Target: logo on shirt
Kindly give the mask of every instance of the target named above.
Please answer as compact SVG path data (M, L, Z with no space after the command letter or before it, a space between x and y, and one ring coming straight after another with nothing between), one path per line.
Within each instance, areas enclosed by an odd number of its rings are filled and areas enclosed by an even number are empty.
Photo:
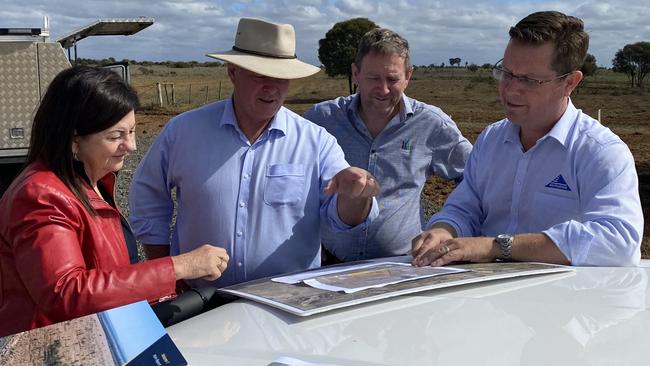
M409 139L407 139L402 141L401 149L406 152L411 152L413 147L412 144Z
M558 175L558 176L545 186L545 187L563 190L567 191L571 191L570 187L568 185L562 175Z

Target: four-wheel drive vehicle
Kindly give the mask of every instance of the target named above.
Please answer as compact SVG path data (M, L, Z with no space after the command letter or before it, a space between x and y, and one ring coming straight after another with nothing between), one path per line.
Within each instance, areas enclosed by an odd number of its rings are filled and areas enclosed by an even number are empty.
M154 20L150 18L112 19L102 19L62 37L55 42L49 41L49 26L46 17L43 28L0 28L0 197L21 168L26 158L28 152L33 115L51 80L61 71L71 66L69 59L72 49L76 58L77 42L89 36L108 35L131 35L153 24ZM128 82L128 70L126 64L117 65L124 77ZM67 57L64 49L68 50Z
M650 261L644 259L639 267L571 267L572 271L474 283L407 294L302 317L248 299L240 299L168 327L167 331L190 365L329 365L352 366L407 365L646 365L650 362ZM287 293L286 299L309 308L318 298L297 296ZM297 283L295 291L307 285ZM273 292L269 287L259 291Z

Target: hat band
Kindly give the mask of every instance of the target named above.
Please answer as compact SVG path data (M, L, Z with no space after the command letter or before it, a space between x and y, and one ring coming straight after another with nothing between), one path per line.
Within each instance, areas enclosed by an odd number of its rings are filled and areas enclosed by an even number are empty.
M283 56L267 53L249 50L243 49L233 45L232 49L236 51L251 54L260 56L276 58L281 59L296 59L297 57L296 55L290 56Z

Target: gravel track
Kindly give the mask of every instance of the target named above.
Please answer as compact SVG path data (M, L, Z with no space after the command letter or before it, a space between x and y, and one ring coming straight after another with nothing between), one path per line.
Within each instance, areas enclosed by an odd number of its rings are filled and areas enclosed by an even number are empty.
M122 210L123 213L128 217L129 212L128 207L128 196L132 175L141 159L142 159L157 136L157 134L152 134L149 133L145 134L139 134L137 137L137 150L128 156L122 169L119 173L118 176L116 188L116 201Z

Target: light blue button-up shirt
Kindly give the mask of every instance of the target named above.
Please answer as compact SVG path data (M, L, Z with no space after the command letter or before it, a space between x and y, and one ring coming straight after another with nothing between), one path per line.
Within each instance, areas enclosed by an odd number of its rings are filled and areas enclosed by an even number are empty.
M350 164L367 170L375 176L382 188L377 198L380 208L379 217L371 223L366 231L344 232L333 232L326 227L323 228L323 245L338 258L346 261L408 254L413 237L420 233L426 220L422 218L420 195L428 177L434 175L447 179L458 179L462 177L464 167L472 146L462 135L452 120L438 108L415 100L404 95L400 111L374 139L357 112L360 95L356 95L341 97L314 105L304 116L308 119L324 127L335 137L345 153L345 158Z
M320 266L320 229L321 223L335 230L363 230L378 214L375 200L367 221L352 228L341 221L337 212L337 196L324 196L323 189L334 175L349 166L336 140L326 131L283 107L276 115L265 132L252 145L237 125L231 98L179 115L167 124L139 165L133 177L129 200L131 226L139 240L149 244L169 244L173 210L172 189L176 191L177 215L171 240L171 255L184 253L206 243L224 247L230 256L228 268L214 284L219 287L267 276Z
M479 136L467 163L463 181L450 195L442 210L430 219L428 226L440 221L450 223L461 237L478 236L495 236L502 233L544 233L553 241L573 265L618 266L637 265L640 259L640 247L643 229L643 218L638 189L638 181L633 156L623 141L607 128L577 109L569 102L567 109L555 126L530 149L524 153L519 136L520 128L506 119L488 126Z

